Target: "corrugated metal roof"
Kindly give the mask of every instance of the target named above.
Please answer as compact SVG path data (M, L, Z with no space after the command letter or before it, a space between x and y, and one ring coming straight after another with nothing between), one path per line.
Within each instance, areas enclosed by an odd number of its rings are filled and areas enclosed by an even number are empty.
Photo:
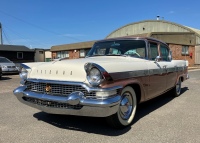
M117 29L109 34L106 38L118 37L132 35L140 34L144 33L159 32L195 32L198 37L200 37L200 30L185 26L175 23L167 21L161 20L144 20L146 21L142 21L128 24Z
M52 46L50 50L51 51L58 51L69 50L82 49L91 48L96 41L95 39L95 41L91 41L76 43L62 45Z
M25 46L11 45L0 45L0 51L21 51L34 52L34 50L30 49L29 48Z
M186 26L184 26L190 29L196 33L199 34L200 37L200 30Z

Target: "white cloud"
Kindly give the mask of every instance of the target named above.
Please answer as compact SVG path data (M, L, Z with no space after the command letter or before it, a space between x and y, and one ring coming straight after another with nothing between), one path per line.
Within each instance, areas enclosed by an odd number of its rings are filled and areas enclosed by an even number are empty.
M168 13L170 14L174 14L175 12L173 10Z
M73 37L82 37L87 35L81 34L64 34L60 36Z

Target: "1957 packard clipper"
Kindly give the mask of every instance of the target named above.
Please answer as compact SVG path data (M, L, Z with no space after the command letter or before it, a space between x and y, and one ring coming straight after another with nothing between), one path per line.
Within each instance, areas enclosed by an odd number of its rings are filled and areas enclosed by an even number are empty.
M167 91L172 90L169 92L175 96L179 96L181 92L181 83L189 77L187 69L188 64L187 61L179 60L173 60L168 46L163 42L152 38L140 37L125 37L121 38L109 39L97 41L89 52L86 58L69 60L59 59L59 60L46 63L30 63L22 64L22 67L20 75L21 79L20 86L14 90L14 93L20 102L48 113L84 116L105 117L110 125L117 128L122 128L130 125L134 118L138 104L162 94Z

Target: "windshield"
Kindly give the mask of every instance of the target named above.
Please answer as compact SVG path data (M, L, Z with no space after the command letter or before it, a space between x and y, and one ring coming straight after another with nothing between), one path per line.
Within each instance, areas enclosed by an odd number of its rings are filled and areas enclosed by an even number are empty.
M145 58L146 56L146 44L144 40L116 40L114 41L108 41L96 43L95 44L91 50L89 52L87 56L87 57L96 56L130 56L140 58Z
M0 63L13 63L11 61L6 58L4 58L0 57Z

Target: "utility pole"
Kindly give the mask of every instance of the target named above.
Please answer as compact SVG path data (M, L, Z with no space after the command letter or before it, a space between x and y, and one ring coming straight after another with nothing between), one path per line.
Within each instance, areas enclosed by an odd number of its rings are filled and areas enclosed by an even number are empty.
M3 45L3 41L2 32L2 26L0 22L0 45Z

